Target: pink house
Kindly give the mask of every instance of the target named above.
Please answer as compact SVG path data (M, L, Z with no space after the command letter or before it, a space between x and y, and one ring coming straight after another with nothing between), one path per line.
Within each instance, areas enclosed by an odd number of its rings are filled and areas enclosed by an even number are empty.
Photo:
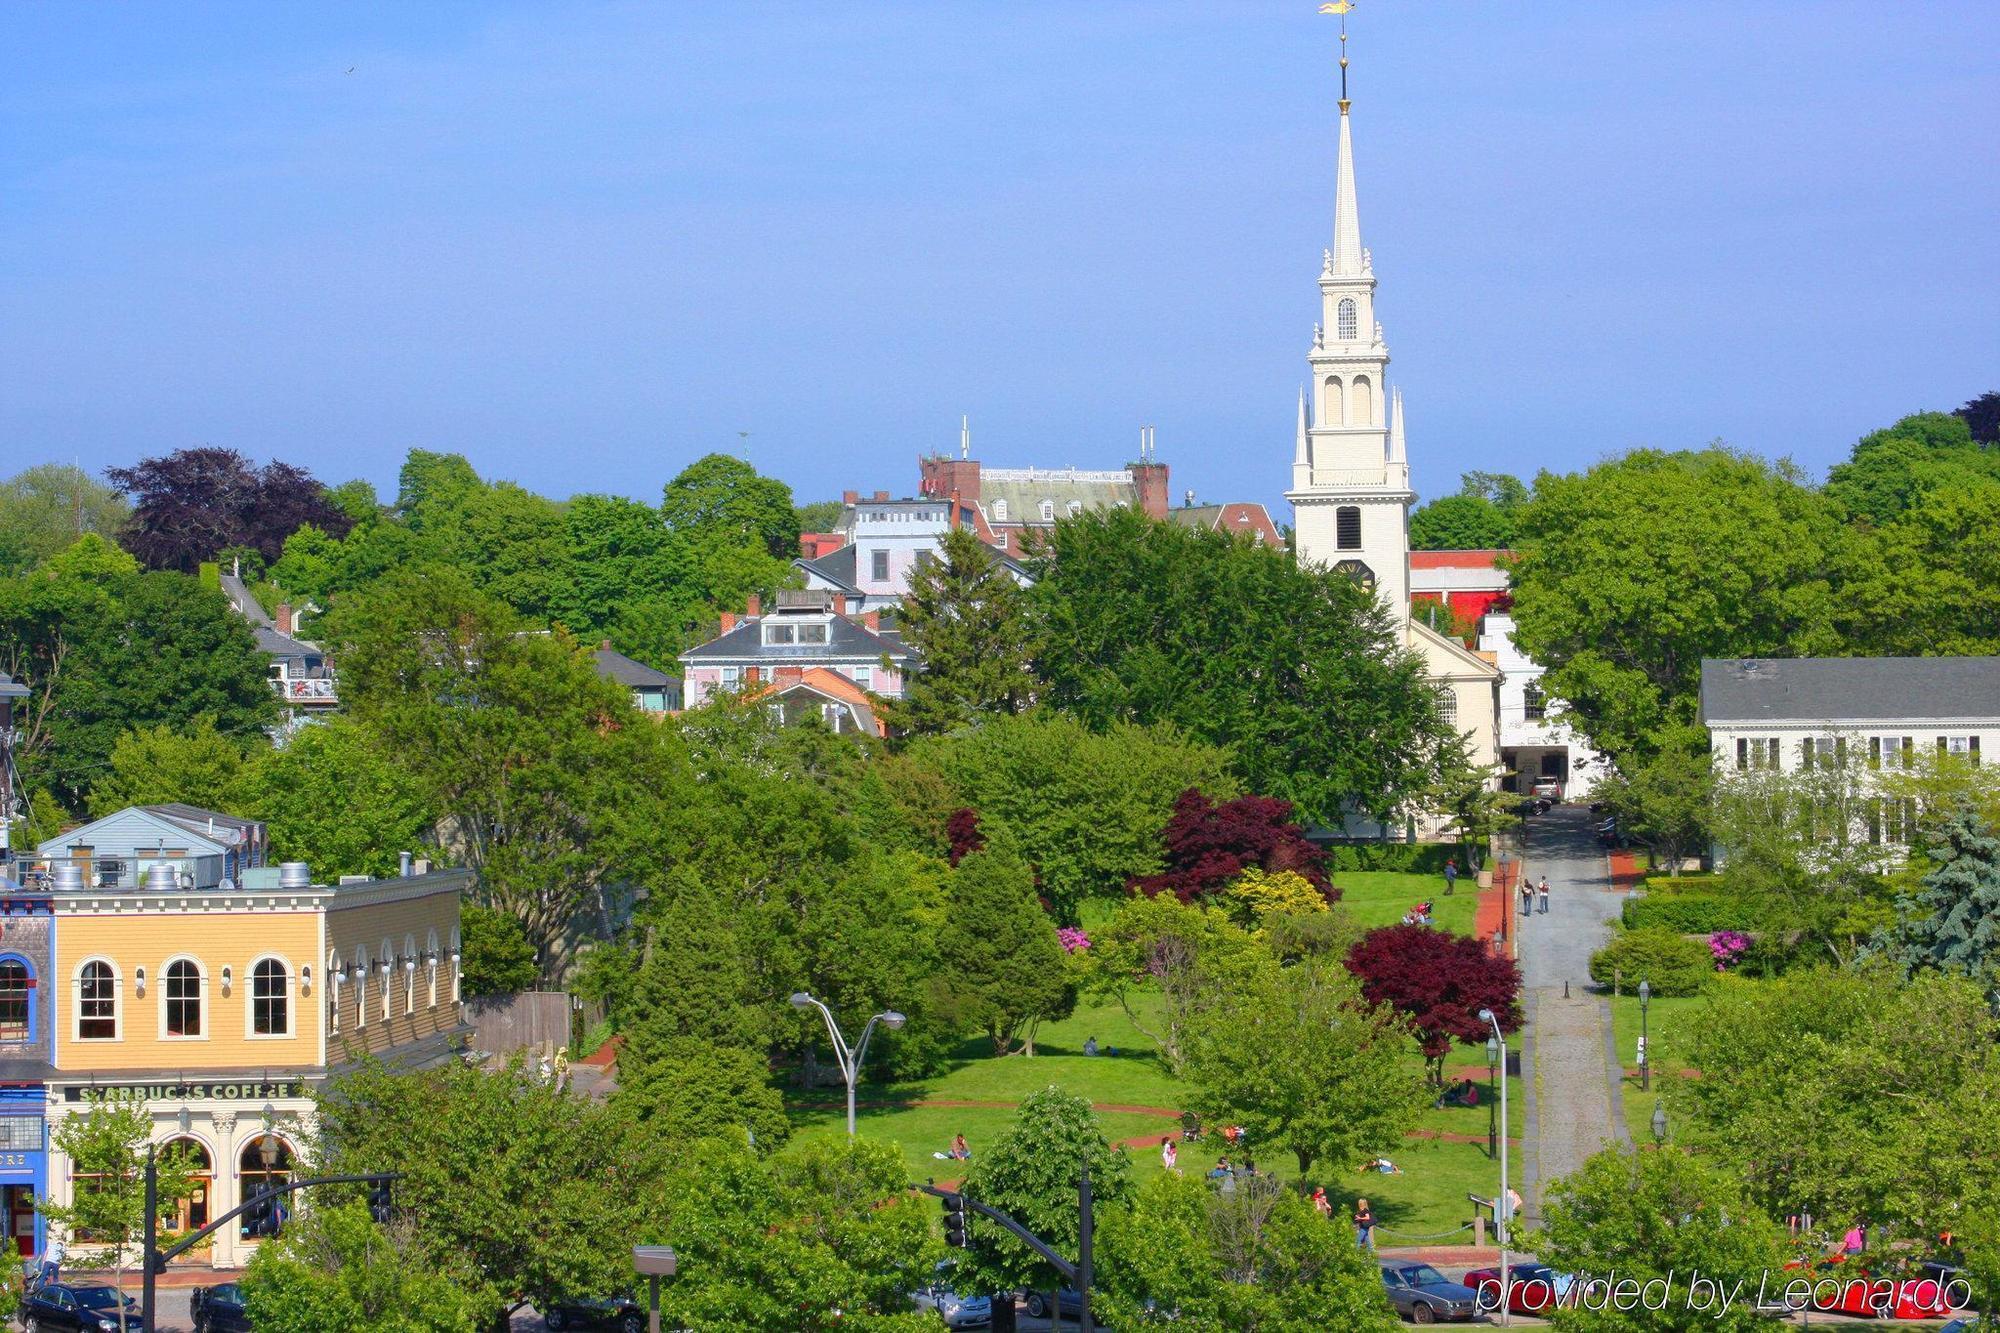
M819 590L788 590L779 592L775 609L764 613L759 598L752 596L743 617L724 612L718 637L682 654L687 708L699 707L718 691L758 691L780 679L795 681L816 670L835 673L868 694L892 699L902 695L907 674L918 667L918 659L895 628L882 626L878 611L850 617L843 595Z

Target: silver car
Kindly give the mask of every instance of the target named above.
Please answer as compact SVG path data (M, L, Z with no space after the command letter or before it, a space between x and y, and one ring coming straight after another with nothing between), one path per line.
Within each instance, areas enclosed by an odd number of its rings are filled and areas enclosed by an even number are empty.
M939 1313L948 1328L957 1329L990 1325L992 1318L991 1299L984 1295L963 1296L952 1288L952 1263L948 1260L939 1264L932 1283L911 1294L912 1303L920 1310L933 1310Z

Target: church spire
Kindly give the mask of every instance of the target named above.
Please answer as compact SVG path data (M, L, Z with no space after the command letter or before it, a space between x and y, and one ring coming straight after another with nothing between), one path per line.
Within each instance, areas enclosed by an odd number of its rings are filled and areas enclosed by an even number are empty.
M1301 385L1298 401L1294 469L1294 487L1303 488L1310 484L1311 458L1309 438L1309 423L1305 389Z
M1337 0L1322 7L1322 13L1338 14L1341 20L1339 65L1341 86L1339 104L1338 150L1334 239L1332 254L1332 273L1341 276L1360 276L1364 271L1365 258L1360 240L1350 123L1350 100L1347 82L1348 71L1346 16L1353 6L1350 0Z

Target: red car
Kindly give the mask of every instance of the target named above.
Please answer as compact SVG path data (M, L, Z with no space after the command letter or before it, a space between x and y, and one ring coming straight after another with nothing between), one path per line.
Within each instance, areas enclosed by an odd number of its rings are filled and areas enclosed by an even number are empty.
M1558 1290L1567 1291L1571 1277L1542 1264L1527 1262L1508 1266L1508 1308L1514 1313L1537 1314L1557 1304ZM1499 1267L1495 1266L1469 1270L1462 1281L1479 1293L1479 1310L1489 1313L1498 1311L1501 1280Z
M1874 1276L1864 1265L1850 1264L1848 1255L1833 1255L1813 1261L1810 1298L1813 1310L1858 1316L1917 1320L1948 1317L1955 1312L1953 1281L1959 1270L1937 1262L1926 1262L1916 1275L1896 1278ZM1784 1265L1787 1271L1802 1272L1807 1266L1805 1260L1793 1260ZM1787 1294L1788 1303L1796 1302Z

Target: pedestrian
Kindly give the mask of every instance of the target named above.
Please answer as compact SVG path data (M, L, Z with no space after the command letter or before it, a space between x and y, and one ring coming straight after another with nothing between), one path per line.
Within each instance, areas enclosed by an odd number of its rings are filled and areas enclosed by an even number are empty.
M1506 1190L1505 1201L1505 1213L1502 1220L1511 1226L1512 1221L1519 1215L1523 1205L1523 1200L1517 1190L1511 1186Z
M1312 1202L1317 1211L1324 1217L1330 1217L1333 1212L1331 1202L1327 1197L1323 1187L1316 1187L1312 1195Z
M1098 1055L1099 1051L1098 1045L1094 1036L1089 1036L1083 1047L1083 1054L1087 1057L1094 1057Z
M1444 868L1445 896L1451 896L1454 891L1459 872L1454 858L1448 858Z
M1173 1135L1169 1135L1163 1140L1161 1153L1163 1166L1169 1172L1177 1172L1177 1151Z
M1520 883L1521 905L1521 914L1525 916L1531 914L1534 906L1533 902L1534 886L1533 881L1523 873Z
M58 1281L60 1267L66 1255L64 1243L59 1236L51 1234L44 1250L37 1280L38 1288Z
M1358 1246L1366 1250L1373 1250L1373 1231L1376 1223L1369 1202L1365 1197L1357 1200L1354 1218Z
M1550 885L1547 878L1544 874L1540 879L1537 889L1539 901L1539 913L1545 915L1549 912Z

